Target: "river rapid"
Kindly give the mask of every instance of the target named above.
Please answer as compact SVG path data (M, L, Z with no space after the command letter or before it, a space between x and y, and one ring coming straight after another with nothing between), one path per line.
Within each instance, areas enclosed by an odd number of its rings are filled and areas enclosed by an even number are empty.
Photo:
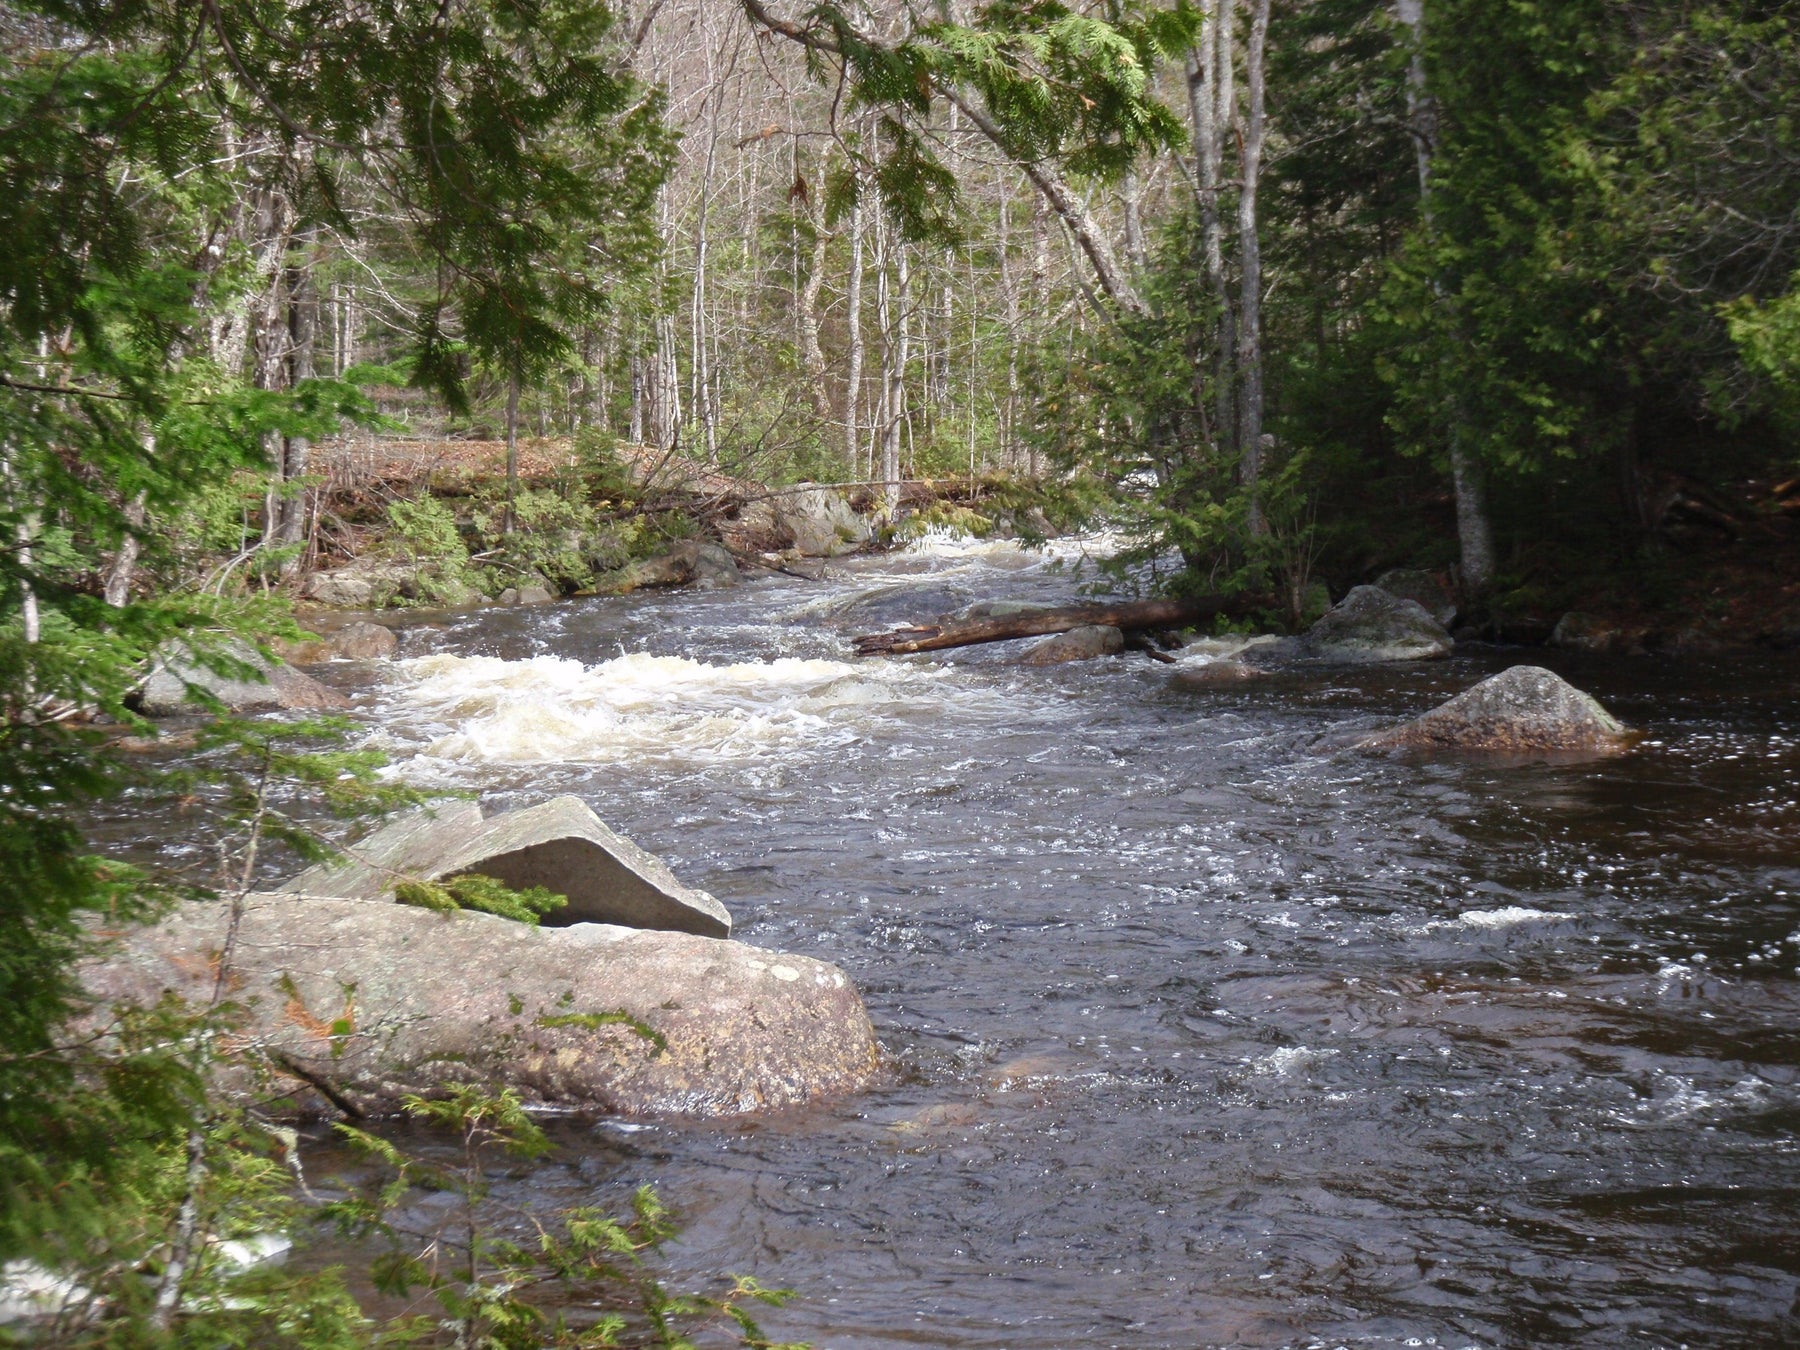
M874 1091L807 1110L727 1122L553 1121L558 1155L500 1183L502 1199L539 1207L617 1202L630 1186L653 1182L686 1226L669 1259L674 1287L726 1270L801 1293L767 1328L837 1350L913 1347L1752 1346L1800 1342L1800 669L1792 657L1580 660L1557 653L1474 647L1433 665L1308 670L1205 693L1171 691L1166 668L1138 654L1050 669L1007 665L1017 644L926 657L856 660L848 637L980 600L1072 597L1077 553L941 542L843 565L841 578L471 612L408 634L400 664L340 674L377 744L413 783L479 790L491 811L568 792L732 909L742 941L837 962L862 989L891 1065ZM1338 736L1422 711L1497 669L1522 662L1553 665L1647 735L1628 757L1559 764L1368 756L1330 748Z

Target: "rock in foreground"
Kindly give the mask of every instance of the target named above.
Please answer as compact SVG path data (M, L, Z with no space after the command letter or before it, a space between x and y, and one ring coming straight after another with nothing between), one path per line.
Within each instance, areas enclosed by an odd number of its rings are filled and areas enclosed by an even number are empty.
M230 712L338 709L350 706L347 698L281 661L266 659L246 642L233 639L221 645L222 654L247 669L244 675L214 673L198 663L186 649L172 646L155 657L140 695L140 710L149 717L166 717L205 711L189 686L206 691Z
M1364 663L1436 659L1449 656L1455 644L1443 626L1416 601L1399 598L1376 586L1356 586L1298 640L1292 653L1302 657L1344 663Z
M1124 636L1119 628L1106 625L1083 625L1057 634L1033 645L1018 658L1018 663L1025 665L1050 665L1118 654L1124 650Z
M410 878L432 881L473 873L490 876L517 890L537 885L568 898L569 904L548 916L547 924L603 923L724 938L731 933L731 916L711 894L683 885L660 860L608 828L581 799L565 795L527 809L484 818L478 804L465 801L444 803L395 821L348 850L349 857L310 868L280 888L286 894L369 900L390 897L395 880Z
M1360 741L1360 749L1447 748L1503 753L1566 752L1580 753L1613 752L1627 748L1631 733L1594 699L1544 668L1520 665L1493 676L1419 718Z
M473 1081L515 1087L527 1101L632 1115L671 1113L717 1116L792 1105L856 1090L870 1079L879 1058L873 1031L857 991L841 971L824 962L691 935L596 925L542 929L479 913L446 914L367 901L256 894L247 899L231 966L230 997L246 1009L246 1040L262 1047L303 1114L328 1114L336 1105L371 1114L395 1113L408 1092L429 1093L444 1082ZM168 990L201 1007L211 995L218 953L225 947L229 907L216 902L185 905L161 924L128 932L117 953L84 969L84 984L102 1004L152 1004ZM248 1078L229 1086L251 1092Z

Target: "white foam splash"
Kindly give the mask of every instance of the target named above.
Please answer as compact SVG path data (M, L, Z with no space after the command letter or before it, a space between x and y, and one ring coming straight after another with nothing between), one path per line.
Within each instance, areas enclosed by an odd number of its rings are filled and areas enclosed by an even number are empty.
M1292 1046L1278 1049L1251 1062L1251 1072L1257 1075L1276 1076L1286 1076L1311 1067L1325 1059L1337 1056L1340 1052L1335 1049L1318 1049L1302 1046Z
M458 762L507 763L603 763L648 756L737 760L787 745L828 746L850 744L877 718L893 714L895 704L941 707L941 668L886 662L856 666L832 660L790 658L722 665L637 653L589 667L571 659L543 656L524 661L435 655L398 663L389 711L390 734L423 742L421 758Z
M1472 910L1463 912L1456 922L1469 927L1495 929L1536 921L1561 921L1569 916L1520 906L1507 906L1491 910Z

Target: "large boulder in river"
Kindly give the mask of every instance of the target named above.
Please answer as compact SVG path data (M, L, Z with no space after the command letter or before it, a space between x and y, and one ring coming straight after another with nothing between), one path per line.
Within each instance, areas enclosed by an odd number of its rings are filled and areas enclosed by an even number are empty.
M139 697L139 709L149 717L164 717L205 711L201 690L230 712L339 709L350 706L347 698L281 661L266 658L243 640L231 639L216 647L222 671L210 669L182 644L169 644L154 657Z
M697 584L714 589L735 585L742 579L736 561L730 552L717 544L696 540L685 540L676 544L665 554L631 564L597 587L603 593L622 594L641 589L665 588Z
M1306 658L1345 663L1368 663L1446 658L1455 646L1446 629L1416 601L1398 598L1375 586L1357 586L1315 624L1297 642L1291 652Z
M399 640L390 628L369 621L358 620L323 633L317 638L296 642L280 642L273 645L285 659L299 665L319 664L334 659L361 661L390 659L397 654Z
M1416 601L1440 624L1447 628L1457 619L1458 607L1452 589L1441 575L1421 569L1397 568L1383 573L1372 584L1398 598Z
M1017 660L1020 665L1051 665L1117 654L1124 650L1124 637L1120 628L1104 625L1084 625L1056 634L1030 647Z
M563 795L531 808L485 818L476 802L450 802L397 820L347 850L347 858L309 868L280 888L286 894L369 900L390 896L396 881L406 879L437 881L468 874L488 875L517 890L537 886L568 897L568 905L553 912L546 921L553 924L601 923L727 938L732 917L711 894L683 885L662 861L608 828L580 798Z
M325 1114L334 1107L372 1114L397 1113L405 1095L464 1080L513 1087L528 1101L629 1114L725 1115L792 1105L861 1088L878 1065L878 1047L858 992L840 970L822 961L692 935L589 924L547 930L471 911L443 914L399 905L261 893L247 897L231 949L228 996L245 1011L240 1043L253 1046L301 1114ZM115 952L84 967L81 981L102 1006L154 1004L168 991L199 1007L208 1003L228 941L229 905L213 902L186 904L159 924L127 932ZM270 1088L244 1072L225 1086L266 1100Z
M803 555L813 557L834 557L853 552L871 539L871 528L836 491L826 488L804 486L772 497L772 502L779 525L793 539L793 547Z
M1512 667L1484 681L1417 719L1361 740L1360 749L1445 748L1503 753L1564 752L1584 753L1620 751L1629 745L1630 732L1593 698L1544 668L1525 665Z

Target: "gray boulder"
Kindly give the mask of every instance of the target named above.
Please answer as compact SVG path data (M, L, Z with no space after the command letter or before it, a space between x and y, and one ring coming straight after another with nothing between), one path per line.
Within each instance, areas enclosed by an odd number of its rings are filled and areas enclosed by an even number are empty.
M1292 653L1306 658L1344 663L1365 663L1446 658L1455 646L1448 632L1416 601L1400 599L1375 586L1360 586L1353 589L1304 634L1292 648Z
M681 884L660 860L608 828L580 798L565 795L527 809L485 818L475 802L451 802L401 818L346 851L349 858L313 866L281 887L281 893L369 900L390 895L397 879L442 880L473 872L490 876L517 890L537 885L568 898L569 903L546 918L550 925L598 923L728 937L732 917L711 894Z
M341 608L364 609L382 608L405 595L418 593L417 569L406 564L369 558L360 558L332 571L311 573L302 590L302 597L320 604Z
M1509 668L1412 721L1361 740L1360 749L1446 748L1504 753L1559 752L1615 752L1628 747L1632 734L1593 698L1544 668L1524 665Z
M1403 569L1390 569L1375 580L1374 586L1398 598L1413 600L1426 609L1437 622L1447 628L1454 622L1458 614L1458 607L1452 590L1438 574L1421 569Z
M1025 665L1048 665L1090 659L1122 652L1124 648L1124 634L1116 627L1101 625L1085 625L1054 635L1032 646L1018 658L1018 663Z
M231 638L218 649L230 661L242 668L240 673L218 674L199 663L184 646L172 644L155 655L140 695L140 710L149 717L161 717L188 714L206 710L191 689L203 690L230 712L342 709L350 706L347 698L281 661L266 658L244 641Z
M793 539L793 547L805 557L834 557L856 551L871 539L871 528L836 491L820 486L782 493L771 500L780 528Z
M509 587L503 590L496 599L497 603L504 606L534 605L552 602L556 598L546 586L538 584L521 587Z
M602 583L598 588L602 593L623 594L642 589L666 588L697 584L710 588L720 588L739 584L741 577L735 559L729 551L717 544L695 540L683 540L661 556L636 562Z
M1226 688L1265 678L1267 673L1258 668L1234 659L1219 659L1200 662L1185 663L1171 675L1169 682L1171 688L1183 691L1204 691Z
M346 1107L369 1114L396 1113L405 1095L463 1081L514 1087L526 1101L632 1115L674 1113L715 1117L795 1105L864 1087L878 1066L878 1046L858 992L841 971L825 962L682 933L639 931L597 923L546 930L475 912L444 914L398 905L261 893L247 897L232 948L231 998L245 1009L242 1043L254 1046L290 1103L289 1115L326 1115ZM227 947L228 905L213 902L184 905L158 925L129 931L113 953L84 967L81 980L103 1010L119 1004L151 1005L169 991L200 1007L212 996L218 954ZM270 1085L241 1069L223 1083L228 1090L266 1101Z
M359 619L323 634L318 638L301 642L277 644L277 648L288 661L301 665L309 665L335 659L364 661L391 659L398 651L398 638L388 627Z

